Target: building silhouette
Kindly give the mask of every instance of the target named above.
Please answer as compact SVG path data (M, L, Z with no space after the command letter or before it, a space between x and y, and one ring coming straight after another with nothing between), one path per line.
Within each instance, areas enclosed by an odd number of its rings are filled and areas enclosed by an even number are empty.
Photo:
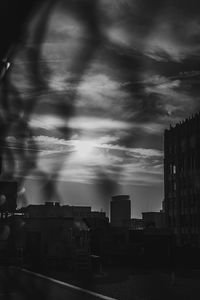
M143 219L139 218L131 218L130 223L129 229L132 230L143 230L144 228L144 224Z
M115 195L117 196L113 196L110 204L110 208L111 226L116 227L128 227L130 226L131 212L131 202L129 196L130 195Z
M16 181L0 181L0 214L5 213L14 213L17 207L17 190L18 186Z
M48 201L43 204L34 205L32 204L25 207L23 207L19 210L18 211L22 213L23 213L26 218L46 218L50 217L65 218L77 218L82 219L86 221L88 226L93 229L98 228L106 227L107 226L109 221L107 217L105 212L93 211L92 211L90 206L80 206L62 205L61 206L59 202L52 202Z
M197 114L188 119L187 119L165 131L164 136L164 187L165 191L164 210L166 218L167 226L173 230L176 237L177 245L182 246L186 245L199 246L200 244L200 205L199 201L200 195L200 113Z
M159 212L142 212L142 219L144 228L156 228L158 229L165 228L165 216L163 212L161 211Z

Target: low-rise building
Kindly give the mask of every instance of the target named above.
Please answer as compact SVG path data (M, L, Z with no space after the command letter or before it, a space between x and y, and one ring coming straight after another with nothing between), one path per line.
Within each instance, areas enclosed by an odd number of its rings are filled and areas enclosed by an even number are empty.
M165 214L161 211L159 212L143 212L142 215L142 219L144 228L164 228L166 227L165 220Z
M143 230L144 228L144 221L142 219L136 218L131 218L130 223L129 229L132 230Z

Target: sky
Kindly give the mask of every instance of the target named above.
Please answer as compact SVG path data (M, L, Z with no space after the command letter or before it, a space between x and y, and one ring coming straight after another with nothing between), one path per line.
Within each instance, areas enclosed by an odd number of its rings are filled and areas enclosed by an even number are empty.
M45 6L40 7L30 19L22 42L15 51L9 75L8 94L9 113L12 121L6 136L7 148L11 150L15 161L13 173L15 177L25 179L20 198L25 192L27 203L38 203L49 200L74 205L91 205L93 210L103 210L109 213L109 202L112 195L124 193L130 195L132 202L132 217L139 217L143 211L159 211L164 197L163 186L163 138L164 130L199 111L200 55L200 6L197 0L188 1L108 0L90 1L86 0L66 1L56 1L44 23ZM5 107L0 110L5 113Z

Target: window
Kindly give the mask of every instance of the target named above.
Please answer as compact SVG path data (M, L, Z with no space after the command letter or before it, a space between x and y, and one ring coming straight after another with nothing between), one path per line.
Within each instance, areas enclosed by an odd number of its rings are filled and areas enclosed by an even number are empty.
M176 167L175 163L170 163L169 169L170 167L170 173L171 175L175 175L176 173Z
M173 165L173 174L176 174L176 165Z

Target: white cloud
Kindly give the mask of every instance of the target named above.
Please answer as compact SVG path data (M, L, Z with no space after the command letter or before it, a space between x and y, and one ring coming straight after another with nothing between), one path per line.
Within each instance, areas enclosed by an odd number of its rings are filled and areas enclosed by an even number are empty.
M176 122L175 116L173 114L177 111L181 111L185 113L188 109L193 110L196 100L190 93L189 91L183 88L181 79L184 78L197 76L199 72L190 72L188 73L183 73L179 74L175 77L164 77L164 76L144 74L144 80L145 92L148 94L156 94L159 99L159 103L160 109L163 109L169 117L172 115L174 119L173 121ZM164 118L161 120L164 121ZM165 126L165 123L162 124ZM169 123L169 118L168 121Z
M122 111L123 112L128 101L130 101L130 96L128 92L123 88L125 84L115 80L106 74L98 73L94 69L98 67L94 65L91 68L90 72L83 77L78 87L78 95L77 100L75 105L77 110L77 113L81 115L82 108L87 108L88 113L98 113L97 110L100 109L102 113L108 115L108 112L111 116L115 116L120 119Z
M89 152L84 149L86 141L72 140L67 142L67 146L72 145L74 150L69 154L62 152L57 153L56 157L50 155L40 156L38 164L42 171L47 172L58 172L60 179L69 181L93 183L94 180L98 180L99 172L103 169L105 174L107 174L110 178L118 183L126 183L143 181L143 184L152 182L153 185L161 181L162 173L162 152L155 149L132 148L122 147L117 145L105 144L98 144L97 141L90 141L91 148L90 146Z
M90 130L101 130L99 131L106 129L126 129L130 128L130 123L124 121L109 119L100 118L90 117L74 117L69 120L68 125L71 128Z
M159 61L165 61L170 60L180 62L188 56L195 53L198 54L200 48L198 44L192 43L192 39L197 36L197 32L199 31L199 27L198 20L187 20L183 22L174 16L174 18L163 11L163 13L158 15L155 21L150 33L144 42L144 52L149 56ZM176 30L173 29L176 28Z
M36 115L38 116L33 116L29 123L32 128L40 128L48 130L57 129L55 128L64 127L73 129L92 130L90 131L99 130L103 130L108 129L106 130L115 129L126 129L130 128L131 124L127 122L119 120L117 120L106 118L90 117L78 116L72 117L66 121L65 119L58 116L48 115Z
M28 146L34 145L38 152L36 159L36 168L26 175L29 178L39 178L41 172L49 177L55 177L59 180L63 180L71 182L79 182L91 184L100 179L99 177L102 172L111 180L121 185L130 184L153 185L161 183L163 170L162 161L163 153L156 149L135 148L125 147L115 144L111 142L117 143L117 139L110 136L102 136L90 140L76 139L65 140L47 136L35 136L27 141ZM17 162L16 176L23 176L23 164L21 160L23 160L23 155L18 157L15 148L13 150L17 158ZM10 136L8 139L12 146L16 144L17 139Z

